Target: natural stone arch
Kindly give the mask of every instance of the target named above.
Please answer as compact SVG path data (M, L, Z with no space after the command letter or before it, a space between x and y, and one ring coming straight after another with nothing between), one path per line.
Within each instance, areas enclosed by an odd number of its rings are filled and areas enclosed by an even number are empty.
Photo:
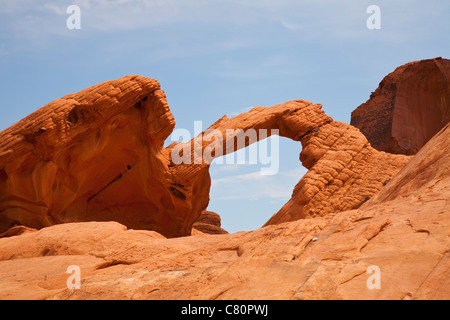
M108 81L52 102L0 133L0 233L17 224L37 229L54 224L77 221L112 220L120 222L130 228L155 230L168 237L189 235L193 224L208 205L210 184L209 163L202 159L195 161L195 147L191 149L191 163L174 164L171 160L171 152L178 144L164 148L164 142L173 130L175 123L164 94L156 80L138 76L128 76L112 81ZM334 212L356 207L381 188L407 161L408 157L385 154L374 150L360 132L352 126L334 121L321 110L321 105L302 100L296 100L269 107L258 107L230 119L224 116L210 127L229 139L236 139L233 135L227 137L226 130L278 130L278 135L302 142L303 148L301 158L303 165L310 170L294 190L292 199L267 224L276 223ZM202 153L213 141L200 139ZM225 143L221 154L237 151L225 147L232 144ZM257 136L255 142L263 137Z
M302 151L300 155L300 160L305 168L309 170L293 190L292 198L263 226L305 218L318 216L357 208L377 193L411 158L403 155L393 155L375 150L357 128L345 123L334 121L321 110L321 105L302 100L294 100L268 108L258 107L230 119L224 116L208 129L217 129L225 135L226 130L240 128L244 130L255 129L278 129L280 136L286 137L302 143ZM208 164L203 163L196 166L188 165L174 167L176 178L183 178L186 171L188 178L201 173ZM207 139L203 141L202 150L206 149L211 142ZM237 150L224 147L222 155ZM259 135L256 140L260 140Z

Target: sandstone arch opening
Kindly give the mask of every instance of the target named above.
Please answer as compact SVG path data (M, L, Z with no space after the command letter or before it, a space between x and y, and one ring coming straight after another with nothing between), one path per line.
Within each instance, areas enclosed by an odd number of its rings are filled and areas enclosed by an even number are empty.
M261 168L265 166L260 163L249 163L250 149L259 150L262 144L266 143L271 146L270 137L265 141L259 141L250 146L228 155L234 156L236 160L239 153L245 153L246 164L227 164L224 156L215 159L210 166L211 183L209 204L207 210L218 213L221 218L221 226L230 233L255 230L262 226L291 198L294 187L307 171L301 164L299 160L299 155L301 151L301 143L279 136L278 160L279 164L278 172L272 175L261 175ZM273 157L273 150L270 150Z

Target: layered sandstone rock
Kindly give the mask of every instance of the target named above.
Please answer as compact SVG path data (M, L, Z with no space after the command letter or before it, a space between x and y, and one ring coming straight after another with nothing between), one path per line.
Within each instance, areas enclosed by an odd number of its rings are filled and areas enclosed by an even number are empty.
M2 140L0 158L0 231L9 236L14 231L4 232L17 225L38 229L55 224L79 221L117 221L130 228L154 230L169 237L189 235L193 224L208 205L210 183L209 166L213 158L235 151L270 135L276 130L276 134L298 140L313 129L332 121L321 109L321 105L301 100L292 101L269 108L257 107L248 112L230 119L224 117L215 123L197 139L193 139L186 163L173 163L173 154L182 144L175 143L165 149L162 145L174 127L174 121L163 92L155 80L137 76L130 76L103 83L52 102L1 133Z
M439 58L425 60L409 63L398 68L382 80L378 88L372 94L369 100L352 112L351 124L359 129L365 134L372 146L378 150L399 154L413 155L432 137L450 121L450 60Z
M310 170L297 186L290 202L267 223L271 224L356 208L378 191L388 179L405 164L408 158L378 153L372 149L359 131L351 126L336 122L321 110L321 105L302 100L296 100L269 107L258 107L230 119L224 116L189 143L175 143L164 149L164 141L173 130L174 121L163 92L156 80L138 76L128 76L120 79L100 84L52 102L1 133L0 158L0 230L5 236L20 232L21 228L7 229L19 225L37 229L55 224L80 221L118 221L129 228L154 230L168 237L190 235L193 224L208 205L210 184L209 167L213 159L232 152L275 134L302 142L304 150L301 155L302 164Z
M55 224L77 221L118 221L131 228L156 230L169 236L188 234L195 218L186 219L178 200L170 191L169 157L163 143L171 132L175 123L166 101L164 93L156 80L137 76L128 76L117 80L108 81L52 102L0 133L0 233L15 225L22 225L36 229Z
M230 119L225 116L188 144L189 148L183 150L182 145L174 143L168 149L176 154L186 150L190 151L190 164L171 165L171 169L178 185L186 185L187 181L204 176L204 181L208 181L209 189L209 161L205 161L205 155L210 155L210 159L230 153L248 145L275 134L301 142L303 147L300 157L302 163L309 171L295 187L291 200L264 225L268 225L295 220L307 217L314 217L357 208L379 191L406 163L410 158L403 155L394 155L378 151L371 147L364 135L356 128L350 125L335 121L321 110L321 105L302 100L295 100L267 108L258 107ZM203 155L203 161L198 159L199 155ZM215 137L222 137L218 141Z
M195 235L206 234L227 234L228 232L221 227L221 220L220 216L216 213L211 211L203 210L198 219L193 223L193 229L191 234Z
M449 268L450 226L449 200L450 196L450 126L447 126L420 151L386 186L383 190L358 209L269 226L254 231L217 235L203 235L168 239L153 231L131 230L116 222L89 222L61 224L13 237L0 239L0 299L439 299L448 300L450 296ZM81 289L69 289L67 268L72 265L80 267ZM379 270L379 287L371 287L374 269Z
M265 225L275 224L305 218L310 218L357 208L367 201L381 189L408 161L411 157L390 154L378 151L371 147L367 140L357 128L344 123L334 121L312 131L301 139L302 145L302 151L300 157L303 166L309 170L295 187L290 200L275 214L267 221Z
M198 195L200 187L209 195L210 180L209 173L209 167L213 159L236 151L275 134L297 141L314 129L332 121L331 117L327 116L321 109L322 105L303 100L294 100L270 107L256 107L247 112L231 118L224 116L199 135L187 143L172 143L167 149L171 155L169 169L174 180L173 187L181 197L190 197L193 189L185 188L194 182ZM179 163L172 162L175 157L183 157L183 162Z
M113 81L109 81L54 101L0 134L0 299L449 299L450 195L450 125L446 126L413 157L376 151L359 130L350 125L334 121L321 110L321 105L302 100L295 100L268 108L259 107L230 119L225 116L187 144L175 143L164 149L164 141L174 128L174 122L163 93L155 80L137 76L129 76ZM214 159L272 135L277 134L302 143L301 163L309 170L296 187L291 200L259 230L227 234L220 227L220 216L205 210L209 201L209 164ZM81 290L67 288L68 267L76 265L81 269ZM381 288L369 289L368 281L374 266L380 270ZM173 154L184 155L188 163L175 163Z

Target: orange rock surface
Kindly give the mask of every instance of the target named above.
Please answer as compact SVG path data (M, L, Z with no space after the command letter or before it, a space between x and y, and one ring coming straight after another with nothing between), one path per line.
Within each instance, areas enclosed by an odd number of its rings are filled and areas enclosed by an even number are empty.
M407 161L407 157L382 154L372 149L362 134L352 126L335 122L321 110L321 105L302 100L294 100L268 108L258 107L230 119L224 116L199 136L191 140L186 163L173 163L173 152L182 153L184 144L174 143L165 149L162 144L174 128L174 120L163 93L155 80L137 76L127 77L103 83L52 102L1 133L2 141L0 159L0 233L18 225L39 229L54 224L81 221L117 221L130 228L156 231L168 237L189 235L193 224L208 205L210 184L209 167L212 159L235 151L267 137L277 130L277 134L303 143L301 162L310 170L295 188L292 199L266 224L272 224L356 208L378 191Z
M445 125L413 156L391 154L376 150L365 136L354 126L335 121L321 110L321 105L302 100L296 100L269 107L258 107L230 119L224 116L187 144L176 143L164 148L164 142L173 130L175 122L157 80L128 75L123 78L106 82L54 101L0 133L0 299L449 299L450 241L450 124ZM302 143L300 161L309 170L296 186L290 200L261 228L254 231L229 234L220 227L220 215L205 210L208 204L210 183L209 166L213 159L249 145L274 133ZM77 266L81 272L81 288L75 289L67 287L69 266ZM380 287L372 288L371 270L377 270ZM189 163L174 163L173 152L181 153ZM218 136L225 137L221 145ZM259 129L268 130L264 136Z
M213 158L235 151L272 134L272 129L276 129L280 135L297 140L314 128L331 121L321 109L321 105L301 100L290 101L270 108L257 107L248 112L230 119L223 117L209 128L224 137L225 142L217 147L210 131L206 131L200 142L201 156L207 151L211 156L209 160L203 157L199 161L195 146L198 140L193 138L189 163L173 164L171 152L181 144L175 143L164 149L164 141L172 131L175 123L164 94L156 80L138 76L128 76L117 80L105 82L54 101L0 133L0 232L5 236L21 232L20 226L37 229L56 224L81 221L116 221L130 228L156 231L168 237L190 235L193 224L208 205L210 183L209 166ZM257 133L252 137L244 137L250 129ZM261 138L259 129L268 129L267 134ZM244 142L240 145L233 142L240 139Z
M204 210L200 215L198 219L194 222L193 226L192 235L211 234L227 234L228 232L221 227L221 218L217 213L210 211Z
M117 80L108 81L52 102L0 133L0 233L15 225L22 225L36 229L55 224L78 221L117 221L131 228L155 230L168 236L188 235L196 217L181 212L189 209L183 201L170 192L171 177L168 169L169 157L163 144L171 132L175 124L164 94L156 80L135 76L128 76Z
M85 222L61 224L13 237L0 239L0 299L420 299L450 299L450 284L448 274L450 267L450 214L449 210L450 188L450 126L446 126L441 132L428 142L378 194L357 209L309 219L305 219L264 227L254 231L230 234L193 236L168 239L153 231L128 229L117 222ZM81 289L70 289L66 286L69 275L66 268L72 265L80 267ZM374 266L379 268L380 288L372 288L370 279Z
M351 124L361 130L375 149L391 153L413 155L432 137L450 121L450 60L439 58L412 62L399 67L383 79L377 89L372 94L369 100L352 112Z
M333 121L311 132L302 138L302 151L299 157L303 165L309 170L294 188L291 199L275 214L267 221L265 225L275 224L305 218L310 218L357 208L367 201L381 189L408 161L411 157L390 154L378 151L371 147L367 140L359 130L352 126L341 122Z
M302 139L313 130L332 121L321 109L321 105L302 100L295 100L271 107L257 107L248 112L229 119L225 116L205 131L200 142L201 156L207 153L211 155L209 161L196 153L197 138L192 139L189 163L173 163L172 151L181 145L176 143L164 149L163 143L174 127L174 119L168 107L164 94L155 80L137 76L130 76L103 83L52 102L1 133L0 160L0 232L6 232L9 228L19 225L37 229L55 224L79 221L117 221L130 228L153 230L169 237L189 235L193 224L208 204L210 183L209 166L213 158L232 152L271 135L274 129L279 135L296 140ZM217 140L210 138L218 134L225 138L222 145L216 145ZM249 131L254 132L253 136L244 137ZM260 129L264 129L265 135L260 137ZM236 140L244 141L240 146Z

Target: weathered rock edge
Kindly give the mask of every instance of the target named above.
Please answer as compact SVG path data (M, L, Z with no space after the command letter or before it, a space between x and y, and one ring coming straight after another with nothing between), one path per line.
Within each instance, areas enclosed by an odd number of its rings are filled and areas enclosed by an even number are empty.
M203 139L193 138L189 163L174 164L170 154L178 144L174 143L165 149L164 142L173 130L175 123L164 94L156 80L135 75L105 82L54 101L0 133L0 233L10 229L20 231L17 225L38 229L56 224L80 221L115 221L134 229L154 230L168 237L190 235L193 224L208 205L210 183L209 162L202 158L198 162L195 144L200 143L201 154L213 147L212 158L227 154L271 135L274 129L281 136L302 142L303 148L300 158L304 166L310 170L295 188L292 199L266 223L272 224L356 208L369 199L408 161L408 157L385 154L373 149L359 130L349 125L335 121L321 110L321 105L302 100L296 100L269 107L258 107L230 119L224 116L202 133ZM248 136L242 146L234 142L250 131L256 133L252 140ZM217 149L214 134L220 134L226 141ZM262 128L267 135L259 136ZM229 135L231 128L236 133Z
M0 239L0 299L325 299L380 299L384 300L417 299L425 300L450 298L450 284L448 274L450 266L450 199L449 189L450 179L450 126L448 125L421 149L381 192L357 209L310 219L303 219L264 227L254 231L229 234L192 236L167 239L153 231L131 230L116 222L84 222L55 225L13 237ZM69 265L78 265L81 271L81 288L77 290L66 288L69 275L66 271ZM380 288L373 288L372 276L379 277ZM379 270L376 276L373 270Z

